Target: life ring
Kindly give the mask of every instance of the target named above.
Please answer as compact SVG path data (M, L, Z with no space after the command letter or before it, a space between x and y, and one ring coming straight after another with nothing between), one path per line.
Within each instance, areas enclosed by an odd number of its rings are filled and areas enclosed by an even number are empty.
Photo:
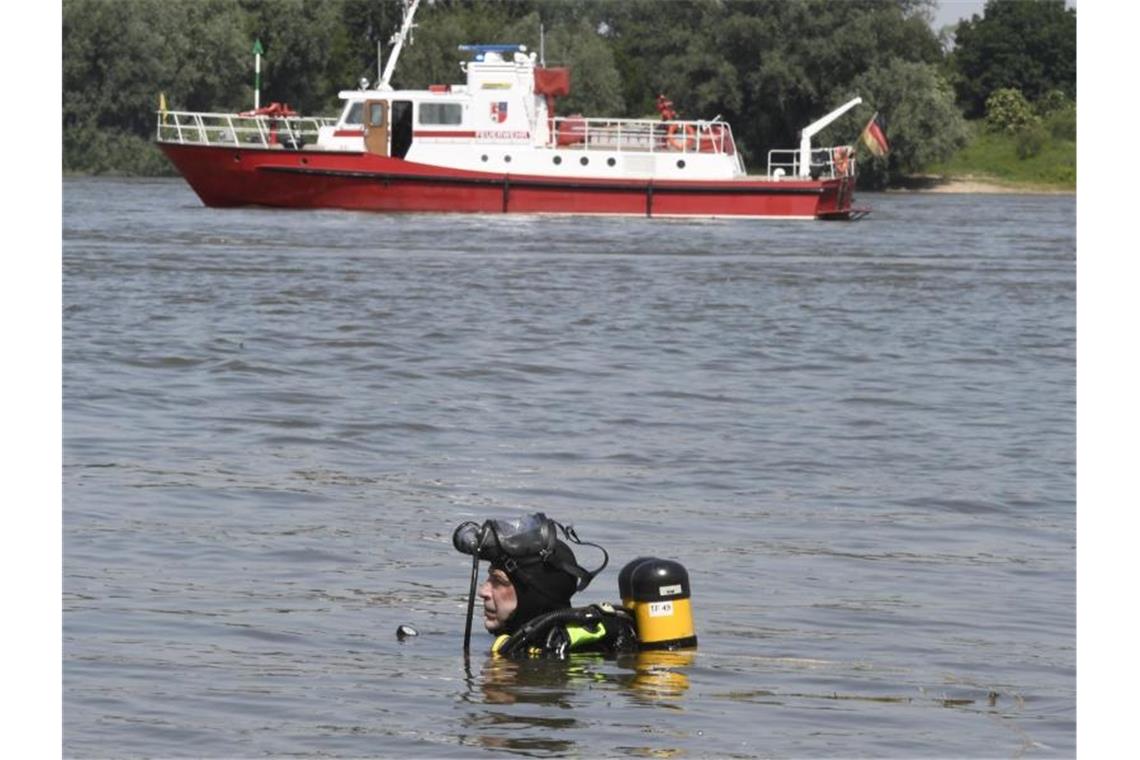
M848 160L849 154L847 148L843 147L836 147L833 153L833 160L835 171L838 176L846 176L848 169Z
M682 134L678 134L678 123L671 123L667 131L666 140L667 144L671 149L680 151L685 150L692 151L696 145L696 131L692 125L684 125Z

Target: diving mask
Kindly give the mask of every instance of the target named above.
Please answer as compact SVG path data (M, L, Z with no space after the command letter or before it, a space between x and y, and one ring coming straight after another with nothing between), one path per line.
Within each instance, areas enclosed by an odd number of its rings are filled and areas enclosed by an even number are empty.
M552 554L558 540L555 523L540 512L508 520L488 520L481 526L473 522L465 522L458 526L453 535L453 546L462 553L477 555L481 559L501 563L509 558L517 561L535 557L544 558Z
M583 591L590 582L608 563L608 554L601 546L580 540L572 526L564 526L549 518L542 511L510 519L490 519L481 525L470 521L460 524L453 533L453 544L458 551L504 567L509 574L518 567L539 562L553 564L578 579L577 591ZM603 552L603 562L596 570L589 571L579 566L576 561L563 563L555 553L560 540L559 532L569 541L579 545L595 547Z

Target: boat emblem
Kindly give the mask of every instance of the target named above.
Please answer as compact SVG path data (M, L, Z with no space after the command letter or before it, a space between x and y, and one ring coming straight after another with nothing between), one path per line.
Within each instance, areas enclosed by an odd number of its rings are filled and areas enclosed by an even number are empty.
M506 121L508 114L508 102L504 101L491 103L491 118L498 123L502 123Z

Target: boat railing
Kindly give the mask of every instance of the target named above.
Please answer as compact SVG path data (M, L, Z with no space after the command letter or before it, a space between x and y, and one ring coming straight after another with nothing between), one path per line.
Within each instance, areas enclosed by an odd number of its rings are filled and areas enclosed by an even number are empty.
M807 174L811 179L850 177L855 176L856 172L854 147L847 145L812 149ZM801 151L797 149L775 149L768 152L768 178L773 180L786 179L795 179L801 177Z
M156 135L158 142L194 145L299 149L316 143L320 127L336 124L336 117L315 117L251 115L173 111L159 111Z
M566 116L550 118L549 147L626 152L668 153L672 154L709 153L733 156L740 161L729 124L720 120L706 121L699 120L687 121L679 120L665 121L649 119L612 119Z

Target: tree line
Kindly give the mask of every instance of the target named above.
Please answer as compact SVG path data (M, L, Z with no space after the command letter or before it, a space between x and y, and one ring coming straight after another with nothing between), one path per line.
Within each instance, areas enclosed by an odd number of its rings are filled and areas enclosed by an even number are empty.
M984 13L940 34L931 28L935 0L430 0L420 5L413 44L405 48L391 83L408 88L460 81L461 43L519 42L539 50L540 30L547 64L572 67L572 93L558 102L559 113L636 117L655 116L654 99L661 92L673 100L684 119L721 116L732 124L740 149L754 170L761 170L769 147L795 147L799 129L855 95L865 103L828 128L826 143L855 142L863 125L877 109L886 119L892 150L884 160L862 155L861 174L876 185L948 157L967 140L966 120L988 118L987 102L1000 91L1005 114L1013 91L1023 112L1012 128L1038 134L1049 115L1074 108L1076 93L1076 12L1060 0L987 0ZM333 114L338 106L337 92L377 78L377 42L385 51L401 20L401 4L393 0L63 0L63 170L76 172L169 173L169 168L152 143L160 91L174 110L233 112L253 107L253 40L263 46L261 102L282 101L307 114Z

